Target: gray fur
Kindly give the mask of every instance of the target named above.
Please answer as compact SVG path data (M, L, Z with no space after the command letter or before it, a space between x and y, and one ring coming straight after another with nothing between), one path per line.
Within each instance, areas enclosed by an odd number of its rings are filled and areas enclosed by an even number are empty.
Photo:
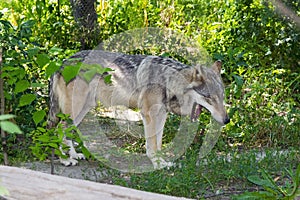
M113 68L114 72L109 72L112 76L112 84L106 84L103 79L103 75L96 74L89 83L80 76L78 76L67 85L60 73L55 73L51 79L50 88L50 121L55 121L53 119L56 113L60 110L71 115L75 125L79 124L86 114L92 107L96 106L98 101L107 106L123 105L132 108L139 108L143 118L145 131L147 154L153 163L154 167L158 168L170 165L155 154L161 150L161 143L164 125L168 112L171 112L182 115L191 115L193 119L197 118L202 107L207 108L215 119L221 124L225 124L230 122L223 103L224 99L224 88L220 74L221 62L217 61L211 68L200 66L189 66L169 58L165 58L156 56L136 55L130 55L94 50L92 51L81 51L70 58L79 58L82 63L89 64L99 64L103 67ZM74 60L65 62L66 66L75 61ZM200 111L195 112L196 107Z

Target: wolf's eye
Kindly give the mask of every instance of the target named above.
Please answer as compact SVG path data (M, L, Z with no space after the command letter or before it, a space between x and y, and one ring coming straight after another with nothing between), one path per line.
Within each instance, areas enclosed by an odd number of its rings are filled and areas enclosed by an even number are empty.
M209 94L203 94L202 92L202 96L206 98L211 98L211 95Z
M200 85L196 87L193 88L195 91L201 95L206 98L210 98L211 96L208 89L205 84L201 84L203 85Z

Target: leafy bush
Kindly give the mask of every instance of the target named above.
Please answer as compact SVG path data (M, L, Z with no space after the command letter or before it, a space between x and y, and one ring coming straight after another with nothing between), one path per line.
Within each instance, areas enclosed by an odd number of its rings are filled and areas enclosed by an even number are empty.
M63 154L61 150L68 150L70 147L63 143L63 139L67 138L76 142L84 154L86 158L90 158L90 154L87 149L83 145L83 141L79 138L80 134L78 130L75 126L71 124L70 116L63 114L58 114L58 118L63 121L68 123L68 126L62 123L58 123L57 127L53 127L50 129L45 128L46 124L44 124L44 127L39 127L31 133L32 141L33 139L33 144L30 148L35 156L37 158L42 161L52 156L52 150L53 154L62 158L67 158L67 155Z
M0 42L3 52L3 64L1 67L1 78L4 84L5 112L16 116L15 120L20 127L23 133L18 135L10 134L7 139L13 150L18 151L24 151L31 139L29 133L44 122L46 118L47 104L48 101L47 96L48 80L49 76L61 66L62 62L58 55L62 53L62 49L54 47L46 51L38 46L36 44L32 34L33 34L32 30L35 24L35 22L31 20L23 22L17 27L13 27L9 21L5 20L0 20Z
M70 3L70 1L66 0L53 1L37 0L13 0L8 2L1 2L0 7L7 8L3 10L5 15L4 17L10 21L14 26L19 26L26 21L30 20L32 24L32 28L29 33L32 40L34 38L33 43L40 47L49 49L55 46L65 49L74 49L79 48L80 43L79 40L81 35L76 25L72 15L72 9Z
M16 115L16 120L20 127L24 132L25 139L27 136L25 131L33 128L34 124L30 116L36 111L37 99L43 99L42 95L35 94L35 91L42 91L42 84L36 81L37 74L39 69L33 63L34 56L39 51L35 46L30 43L32 21L27 21L21 24L19 27L15 28L7 21L1 19L0 23L1 29L0 38L0 42L3 49L3 64L1 70L1 77L4 81L4 93L6 105L5 106L5 112ZM15 141L16 139L16 135L9 135L8 140Z

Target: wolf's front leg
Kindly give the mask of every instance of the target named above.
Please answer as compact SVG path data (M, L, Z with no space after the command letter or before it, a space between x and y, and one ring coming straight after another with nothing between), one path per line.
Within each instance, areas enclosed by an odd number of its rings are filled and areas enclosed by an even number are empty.
M157 105L152 105L147 111L142 109L144 128L145 132L146 144L146 153L147 155L150 159L155 169L159 169L172 166L173 164L169 162L166 162L159 154L160 150L161 152L162 144L163 128L164 126L167 114L164 108L159 104L155 104Z
M157 150L160 151L161 151L162 147L162 141L163 135L163 131L167 116L167 112L164 110L166 109L160 108L159 112L155 117L155 131L157 138L156 137L157 141L156 140L157 144Z

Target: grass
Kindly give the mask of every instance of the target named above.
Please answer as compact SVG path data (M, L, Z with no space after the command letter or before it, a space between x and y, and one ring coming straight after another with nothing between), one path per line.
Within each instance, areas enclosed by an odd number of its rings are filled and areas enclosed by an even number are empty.
M281 155L274 154L275 150L271 149L265 150L267 156L261 160L257 160L257 154L261 151L255 150L240 153L234 150L230 151L223 155L216 151L211 152L204 160L198 161L198 146L194 145L176 162L177 166L170 169L165 169L141 174L127 173L121 173L117 171L111 171L112 183L123 186L141 190L189 198L204 199L225 198L248 191L255 191L264 189L248 181L247 178L252 175L259 174L261 170L265 170L270 174L275 176L276 179L285 179L286 182L278 183L282 185L286 184L290 179L286 177L285 169L295 170L300 160L299 152L290 149L290 154ZM228 154L232 155L230 161L228 159Z

